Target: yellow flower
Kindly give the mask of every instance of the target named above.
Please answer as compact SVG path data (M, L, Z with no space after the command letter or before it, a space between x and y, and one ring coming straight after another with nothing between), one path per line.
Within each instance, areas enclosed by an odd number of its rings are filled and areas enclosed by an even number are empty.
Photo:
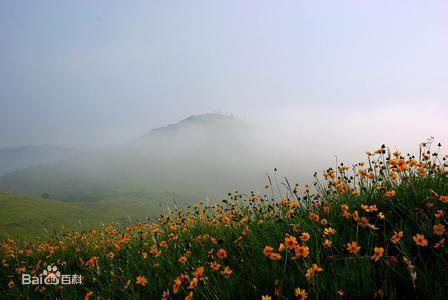
M353 241L350 243L348 243L346 248L347 250L350 254L354 254L358 253L361 248L358 243L357 241Z
M384 253L384 248L380 247L374 247L374 254L371 258L373 261L374 259L376 263L383 255Z
M306 275L305 275L308 280L314 276L315 274L323 271L323 268L320 267L316 264L312 264L312 267L308 269L307 270Z
M146 286L148 283L148 281L146 277L144 276L138 276L136 279L136 281L137 285Z
M323 233L325 234L323 235L328 235L326 236L332 235L336 233L336 230L330 227L326 228L325 228Z
M305 300L308 299L308 295L305 289L296 288L295 291L295 296L299 299Z
M419 246L424 247L428 245L428 241L426 240L424 235L422 234L415 234L417 235L413 236L413 240L414 240L417 246Z
M262 300L270 300L273 298L271 296L267 295L263 295L262 298Z
M209 264L211 265L210 266L212 270L218 271L220 268L220 264L216 263L217 262L213 262Z
M332 244L332 241L327 239L325 239L325 241L323 243L324 248L327 249L331 248Z
M437 224L433 226L433 230L434 234L441 236L444 234L445 230L445 226L441 224Z

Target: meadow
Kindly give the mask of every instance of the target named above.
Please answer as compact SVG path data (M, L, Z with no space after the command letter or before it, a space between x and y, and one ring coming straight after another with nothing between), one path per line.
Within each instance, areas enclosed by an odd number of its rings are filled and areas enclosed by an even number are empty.
M310 186L291 183L285 178L269 177L269 183L263 193L232 191L226 200L216 204L198 203L183 209L172 207L172 211L155 219L145 219L130 225L114 223L87 230L70 231L65 234L33 241L5 238L0 244L0 294L2 299L27 298L107 299L112 298L135 299L377 299L448 299L447 249L445 244L448 200L448 157L440 153L440 145L431 147L431 143L422 143L417 155L392 152L384 145L367 154L367 161L346 165L342 163L314 176L316 181ZM21 285L22 274L38 275L49 266L57 266L63 274L80 274L83 282L79 285Z

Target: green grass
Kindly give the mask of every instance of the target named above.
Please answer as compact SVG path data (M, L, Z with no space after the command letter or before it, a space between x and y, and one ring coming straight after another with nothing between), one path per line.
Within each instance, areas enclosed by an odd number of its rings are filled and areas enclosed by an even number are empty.
M83 230L100 226L115 221L125 224L131 223L149 216L154 217L161 210L156 199L129 197L112 198L100 201L88 203L72 202L65 202L52 199L48 199L12 194L0 193L0 240L8 238L18 239L26 241L47 236L59 235L65 232L76 230Z

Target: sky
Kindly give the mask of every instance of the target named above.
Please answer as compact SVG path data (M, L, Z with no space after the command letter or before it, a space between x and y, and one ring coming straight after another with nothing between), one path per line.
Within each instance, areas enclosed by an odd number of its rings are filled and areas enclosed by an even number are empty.
M384 142L407 147L431 136L448 143L448 55L448 1L130 1L0 1L0 148L46 144L90 149L124 141L145 133L153 128L176 122L193 114L209 112L228 112L295 139L320 146L348 143L357 149L369 148Z

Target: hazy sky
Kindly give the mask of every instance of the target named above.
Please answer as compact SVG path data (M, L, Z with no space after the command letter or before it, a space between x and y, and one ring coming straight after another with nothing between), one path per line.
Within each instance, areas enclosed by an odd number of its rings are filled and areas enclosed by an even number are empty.
M232 112L246 119L283 128L294 128L297 137L315 135L321 142L340 133L341 142L349 140L363 148L384 140L399 143L416 143L431 134L448 143L448 55L448 1L151 1L4 1L0 1L0 148L33 144L49 144L80 147L94 147L125 140L144 133L152 128L175 122L192 114L217 111Z

